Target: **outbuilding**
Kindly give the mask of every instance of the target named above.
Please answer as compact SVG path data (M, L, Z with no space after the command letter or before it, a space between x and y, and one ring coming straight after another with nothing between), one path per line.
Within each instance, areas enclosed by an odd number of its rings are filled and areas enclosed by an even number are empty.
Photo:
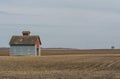
M25 56L31 56L29 55L34 56L40 56L41 54L41 41L39 36L37 35L30 35L30 31L23 31L22 34L24 35L20 36L12 36L12 37L9 43L10 47L10 55L19 55L22 56L20 55Z

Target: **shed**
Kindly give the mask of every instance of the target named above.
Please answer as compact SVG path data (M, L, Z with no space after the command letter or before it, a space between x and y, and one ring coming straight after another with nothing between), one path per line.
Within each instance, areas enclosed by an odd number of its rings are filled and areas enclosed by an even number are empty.
M10 47L10 55L21 55L25 56L23 55L28 56L30 55L35 56L40 56L41 54L41 41L39 36L37 35L30 36L32 35L30 35L30 31L23 31L22 34L24 35L20 36L12 36L12 37L9 43Z

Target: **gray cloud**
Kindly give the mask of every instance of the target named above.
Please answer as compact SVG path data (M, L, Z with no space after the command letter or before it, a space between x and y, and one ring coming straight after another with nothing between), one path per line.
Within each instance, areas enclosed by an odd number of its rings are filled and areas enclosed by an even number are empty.
M32 9L30 10L35 9L39 10L39 8L46 8L50 9L51 8L55 8L60 9L60 8L64 9L62 8L66 9L64 8L71 9L82 9L93 10L91 9L96 10L101 10L108 11L106 10L111 11L116 11L120 10L119 8L120 6L119 4L120 2L119 0L112 1L114 0L98 0L100 1L92 0L73 0L75 1L71 0L59 0L59 1L57 0L6 0L6 4L5 2L0 4L5 4L0 6L7 7L6 9L10 9L14 8L13 9L18 11L22 9L23 11L23 7L25 9L29 9L27 10ZM7 2L9 1L9 3Z
M4 14L5 15L10 13L4 11L0 11L0 14Z
M33 35L34 34L38 34L41 36L43 43L43 47L63 47L84 48L108 48L112 45L114 45L118 48L120 48L119 43L119 39L120 39L119 35L120 16L119 10L120 4L119 6L120 1L118 0L91 0L58 0L60 1L54 0L7 0L3 1L0 1L0 33L1 31L0 36L1 38L3 33L5 34L3 38L2 45L2 46L6 46L9 44L5 42L7 41L8 42L11 36L15 34L21 34L22 29L23 30L31 30ZM10 31L5 32L6 29Z

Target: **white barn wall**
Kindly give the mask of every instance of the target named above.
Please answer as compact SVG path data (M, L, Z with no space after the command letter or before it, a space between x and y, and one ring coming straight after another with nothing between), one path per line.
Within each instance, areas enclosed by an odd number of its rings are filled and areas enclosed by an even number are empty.
M36 56L37 52L36 54L36 47L34 46L10 46L10 55L31 55Z

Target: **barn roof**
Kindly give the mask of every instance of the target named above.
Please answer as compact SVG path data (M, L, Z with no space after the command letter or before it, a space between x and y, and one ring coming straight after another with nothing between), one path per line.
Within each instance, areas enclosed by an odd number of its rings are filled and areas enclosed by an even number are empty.
M12 36L12 37L9 43L11 45L35 45L38 39L40 42L41 45L41 41L39 36Z

